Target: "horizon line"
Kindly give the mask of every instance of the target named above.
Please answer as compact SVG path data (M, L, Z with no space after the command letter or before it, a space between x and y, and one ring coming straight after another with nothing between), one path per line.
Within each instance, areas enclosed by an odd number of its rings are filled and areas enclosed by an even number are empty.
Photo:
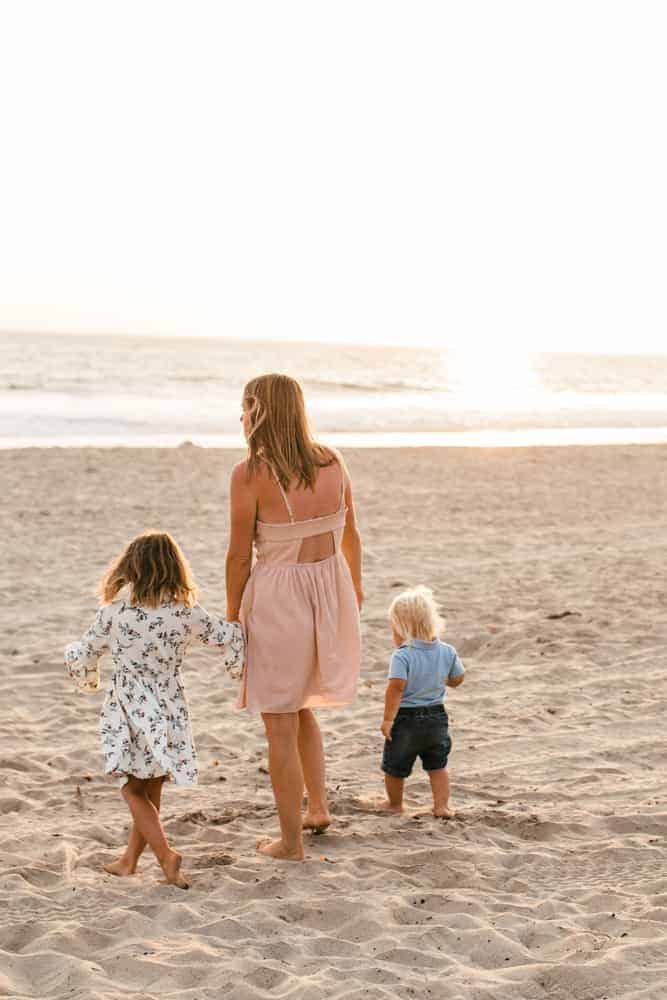
M444 351L455 353L466 353L465 347L444 344L440 346L430 343L410 341L402 342L374 342L362 340L319 339L311 340L296 337L290 338L234 335L230 334L179 333L108 331L98 329L89 331L73 330L41 330L37 328L0 328L0 336L5 336L86 337L109 337L117 339L135 339L176 340L228 341L235 343L298 345L305 344L314 346L367 347L379 349L395 348L406 349L418 347L435 352ZM659 357L667 356L667 352L648 348L629 350L583 348L579 349L561 349L546 347L532 347L525 350L527 354L544 354L588 356L642 357L646 356ZM517 348L509 348L508 353L512 353Z

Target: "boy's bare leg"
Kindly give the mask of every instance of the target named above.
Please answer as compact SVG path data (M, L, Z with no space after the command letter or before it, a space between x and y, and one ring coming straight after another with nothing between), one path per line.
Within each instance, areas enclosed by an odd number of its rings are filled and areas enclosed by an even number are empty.
M454 814L449 808L450 785L449 776L447 768L428 771L433 797L433 815L439 818L448 819L452 818Z
M331 819L326 796L324 751L321 734L317 719L310 709L301 709L298 714L298 747L307 795L307 809L302 821L303 828L312 830L316 833L321 833L330 825Z
M141 835L133 821L131 828L127 846L120 858L103 866L105 871L116 876L129 876L135 874L139 859L147 844L145 838ZM154 779L149 779L146 783L148 796L158 812L160 813L162 788L166 777L162 776Z
M146 840L153 851L165 875L167 882L182 888L188 888L188 884L180 872L182 859L180 854L169 847L161 822L159 812L148 795L148 782L131 776L123 787L122 794L132 814L134 824L140 836Z
M403 813L403 795L405 779L393 776L385 773L384 777L387 796L387 800L380 804L379 808L386 812Z

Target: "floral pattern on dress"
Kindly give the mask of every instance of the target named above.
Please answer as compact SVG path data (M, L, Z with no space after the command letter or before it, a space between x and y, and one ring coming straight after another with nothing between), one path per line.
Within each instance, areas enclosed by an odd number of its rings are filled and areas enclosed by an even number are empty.
M181 668L187 646L194 641L223 649L223 664L235 679L240 676L244 658L244 638L241 626L212 616L199 605L189 608L178 602L166 602L155 608L130 604L123 600L101 607L93 623L81 640L70 644L65 651L65 662L71 677L83 691L97 691L100 686L99 659L106 652L111 652L114 668L100 716L100 730L106 773L145 779L168 775L178 784L191 785L197 782L197 755L191 729L189 711L181 677Z

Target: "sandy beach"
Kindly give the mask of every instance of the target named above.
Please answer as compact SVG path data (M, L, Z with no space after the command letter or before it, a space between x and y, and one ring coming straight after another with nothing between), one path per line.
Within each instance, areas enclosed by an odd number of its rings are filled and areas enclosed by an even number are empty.
M667 609L664 576L667 446L348 451L365 551L364 657L358 700L347 709L321 712L334 822L327 835L307 838L307 861L287 866L256 855L255 842L277 828L260 719L234 710L235 687L209 650L192 648L184 672L202 770L197 789L164 789L165 828L184 856L193 887L187 892L161 884L159 869L147 851L138 876L120 880L100 871L127 836L128 816L115 779L104 778L96 724L102 696L75 692L62 665L63 646L81 635L95 613L93 590L105 565L135 533L152 528L171 530L192 562L207 609L223 613L228 473L240 454L185 446L171 450L31 449L1 452L3 572L0 578L0 996L57 1000L214 1000L354 998L358 1000L663 1000L667 978L667 778L665 764ZM450 762L455 819L445 824L428 816L428 781L418 768L408 784L406 814L392 818L364 811L360 800L381 793L379 721L391 642L385 608L399 587L420 582L432 585L447 615L447 637L467 665L466 684L447 695L454 750Z

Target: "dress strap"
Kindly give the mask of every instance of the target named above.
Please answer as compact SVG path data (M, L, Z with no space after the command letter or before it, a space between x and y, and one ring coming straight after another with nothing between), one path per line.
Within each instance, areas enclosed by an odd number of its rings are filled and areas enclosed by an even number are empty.
M294 513L286 493L282 485L278 479L276 479L277 483L285 504L289 517L290 523L295 523Z
M287 511L290 523L295 523L294 513L286 493L277 474L271 465L267 462L268 467L279 489Z

